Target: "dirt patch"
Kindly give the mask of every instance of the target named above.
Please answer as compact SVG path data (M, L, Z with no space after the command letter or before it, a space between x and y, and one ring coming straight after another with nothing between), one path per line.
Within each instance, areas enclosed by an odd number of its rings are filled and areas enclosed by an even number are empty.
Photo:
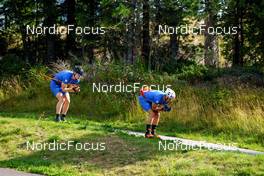
M100 138L100 141L106 142L105 143L106 148L105 151L100 151L95 153L90 161L90 162L94 164L99 165L104 168L110 168L118 166L122 166L133 163L133 162L137 161L137 159L136 155L140 152L139 148L133 145L128 143L124 140L117 136L108 136L110 137L106 137Z

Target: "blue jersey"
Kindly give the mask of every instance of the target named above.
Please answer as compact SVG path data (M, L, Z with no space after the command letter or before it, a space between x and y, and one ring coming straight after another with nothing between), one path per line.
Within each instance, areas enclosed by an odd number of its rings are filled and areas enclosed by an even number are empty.
M73 72L68 70L63 70L65 71L62 71L54 75L54 79L52 80L51 80L50 84L50 88L54 96L57 96L58 93L62 93L64 96L66 93L67 92L63 92L61 87L61 83L68 84L78 84L79 82L79 80L75 80L71 78L73 77Z
M161 104L164 105L168 103L164 100L165 93L161 91L155 90L152 90L144 92L144 97L146 101L157 104Z
M68 70L65 70L60 72L56 74L55 73L54 79L57 80L58 80L65 84L78 84L79 82L79 80L76 80L72 79L73 75L73 72Z

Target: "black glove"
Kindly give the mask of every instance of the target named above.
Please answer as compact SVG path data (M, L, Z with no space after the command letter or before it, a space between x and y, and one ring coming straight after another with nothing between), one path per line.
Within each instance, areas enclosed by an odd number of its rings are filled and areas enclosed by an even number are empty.
M163 110L166 112L170 112L171 111L171 107L170 107L166 104L165 103Z

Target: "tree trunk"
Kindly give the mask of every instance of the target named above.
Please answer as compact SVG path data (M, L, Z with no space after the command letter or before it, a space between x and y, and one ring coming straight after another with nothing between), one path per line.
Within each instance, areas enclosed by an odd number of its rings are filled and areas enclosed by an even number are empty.
M76 25L75 12L76 4L75 0L65 0L67 12L67 25L74 25L74 30ZM68 34L66 42L66 52L69 52L70 51L74 53L76 50L75 33L76 32L72 31Z
M231 66L243 66L243 56L242 52L243 44L243 23L242 25L243 17L243 10L240 6L238 1L237 0L236 14L237 18L235 19L237 20L236 22L238 29L238 31L236 35L235 34L234 45L233 52L234 50L233 57L233 65Z
M95 48L94 44L95 36L93 34L89 34L88 36L87 34L88 43L87 47L88 59L88 64L93 64L95 62L94 53L94 46ZM91 0L89 1L88 10L89 10L88 15L89 15L88 20L88 24L91 26L95 26L96 13L97 7L97 1L95 0Z
M161 7L160 0L154 0L155 10L156 8L155 19L155 26L153 38L154 38L152 48L153 48L152 51L153 51L151 55L152 65L152 69L159 71L160 71L160 59L158 50L160 42L158 41L160 41L159 28L158 30L160 23L161 25Z
M216 67L219 65L219 54L218 39L216 35L209 34L207 31L208 27L213 26L210 18L209 16L206 20L206 30L204 36L205 36L204 51L205 49L204 57L205 65Z
M135 13L136 5L136 0L132 0L131 4L129 1L132 10L132 14L129 21L128 20L127 29L127 47L126 62L130 64L134 64L135 56L135 25L135 21L136 11Z
M46 15L46 17L44 21L44 26L50 27L54 25L56 21L56 8L55 6L56 0L46 0L42 3L44 3L44 8L45 6L44 12ZM50 34L47 34L46 39L47 50L46 57L46 61L44 62L49 63L51 61L55 60L55 36Z
M205 0L205 10L208 14L207 18L205 20L205 31L204 35L205 39L204 48L205 51L204 56L204 61L205 65L210 66L217 67L219 64L219 54L218 39L216 35L210 34L208 32L208 28L211 27L215 27L214 16L215 15L213 10L212 8L213 2L209 0Z
M149 14L149 8L150 8L149 4L149 0L145 0L144 2L143 0L143 37L142 35L143 39L142 52L142 56L144 64L149 71L150 69L150 63L151 63L149 55L150 55L150 40L149 23L150 19Z
M35 63L42 63L41 59L40 61L41 58L39 56L39 40L38 36L34 35L33 37L34 43L34 47L33 45L35 52L34 50ZM35 25L38 26L39 24L38 18L39 12L39 5L38 1L35 1L35 9L36 7L35 11L36 9L35 16Z
M171 54L171 58L176 61L177 59L178 47L178 43L177 36L174 32L174 34L170 35L170 44Z

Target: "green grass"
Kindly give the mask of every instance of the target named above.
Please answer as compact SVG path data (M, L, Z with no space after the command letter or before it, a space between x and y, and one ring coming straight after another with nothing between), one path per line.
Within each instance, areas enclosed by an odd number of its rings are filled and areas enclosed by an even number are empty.
M142 73L129 69L111 68L107 71L99 69L94 77L90 80L81 82L81 93L71 96L71 103L68 115L70 122L57 124L51 121L54 111L56 100L50 93L48 80L43 79L43 72L37 68L32 74L7 78L2 78L0 85L0 151L0 167L11 167L30 172L52 175L263 175L263 156L251 156L234 153L213 152L207 151L158 151L158 140L147 140L119 133L114 133L114 129L125 129L144 132L146 115L137 103L137 93L100 93L92 92L92 82L115 84L122 82L126 84L137 82L160 85L165 84L171 84L177 95L177 99L173 105L173 111L169 113L162 113L158 130L160 134L229 145L256 150L264 151L264 113L263 109L264 99L263 87L252 85L247 76L242 79L239 71L235 74L212 75L210 79L191 84L184 80L178 80L177 76L160 73ZM86 152L72 151L61 151L57 152L45 151L29 151L25 149L25 141L51 142L55 140L60 141L72 140L76 142L106 142L109 147L106 151L90 151Z
M145 119L145 115L137 101L138 92L134 93L100 93L92 91L92 83L112 84L111 85L122 83L126 85L135 83L160 85L171 85L177 95L176 101L173 104L173 111L169 113L163 113L161 117L161 131L167 134L180 135L182 131L186 137L186 133L191 137L207 136L212 136L209 140L216 138L220 140L224 138L241 143L245 143L244 147L251 147L264 146L264 113L263 109L264 99L264 95L263 86L260 86L262 73L258 73L256 70L230 69L222 69L213 71L210 79L201 79L197 77L197 83L191 84L185 80L179 80L177 74L169 75L166 73L146 73L131 67L123 67L116 65L98 67L95 75L91 78L81 81L81 92L76 95L72 94L69 114L80 117L85 120L88 118L100 121L104 121L108 120L114 123L118 120L122 122L132 123L136 127L138 123L142 123ZM54 114L54 108L56 104L56 98L53 97L49 89L49 81L45 79L45 68L34 67L20 76L6 77L1 78L0 85L0 112L13 113L39 113L45 116ZM91 70L87 69L88 74L95 74ZM243 138L249 139L249 141L245 142Z
M170 126L172 125L162 122L161 122L158 127L157 129L160 135L175 136L181 138L210 142L223 144L226 145L230 145L238 147L250 149L255 150L264 151L264 143L262 139L262 138L257 135L250 135L250 136L245 134L233 133L222 132L216 133L214 131L204 130L197 130L195 131L184 128L180 125L176 125L172 127ZM138 122L140 123L132 123L120 121L110 121L108 124L109 127L117 129L125 129L135 131L141 131L145 128L145 124Z
M208 151L205 150L197 151L176 150L172 151L160 151L158 148L158 140L147 140L143 138L130 136L120 133L114 133L112 129L114 125L106 122L98 122L87 120L82 120L70 118L72 120L67 123L54 123L50 117L42 116L37 116L33 114L13 115L12 116L1 114L0 119L0 167L4 167L15 168L23 171L51 175L165 175L247 175L264 175L264 156L254 156L242 154L226 152ZM83 143L87 142L92 143L105 143L106 150L102 151L79 151L75 150L63 151L50 151L46 150L38 151L26 150L26 141L46 142L55 140L61 142L70 140ZM130 125L124 123L123 126Z
M222 83L220 78L219 83L211 84L201 83L201 85L190 85L176 81L171 81L169 76L168 81L164 80L161 82L152 82L152 84L171 84L177 95L177 99L173 105L173 111L169 113L163 113L161 122L165 124L169 131L173 131L175 127L193 131L206 131L215 134L224 133L242 136L252 136L260 141L264 145L264 113L263 109L264 99L264 93L263 88L249 87L228 87ZM105 120L109 119L115 121L116 119L133 123L141 122L145 119L145 115L137 101L137 93L100 93L92 91L92 84L89 82L82 82L81 87L81 92L76 95L72 94L71 99L71 104L69 114L77 116L82 116L85 120L87 117L98 120ZM48 81L41 81L35 85L30 86L25 89L14 83L19 83L19 81L14 81L9 89L8 84L4 87L0 87L0 112L17 113L40 113L48 115L53 114L56 100L51 94Z

